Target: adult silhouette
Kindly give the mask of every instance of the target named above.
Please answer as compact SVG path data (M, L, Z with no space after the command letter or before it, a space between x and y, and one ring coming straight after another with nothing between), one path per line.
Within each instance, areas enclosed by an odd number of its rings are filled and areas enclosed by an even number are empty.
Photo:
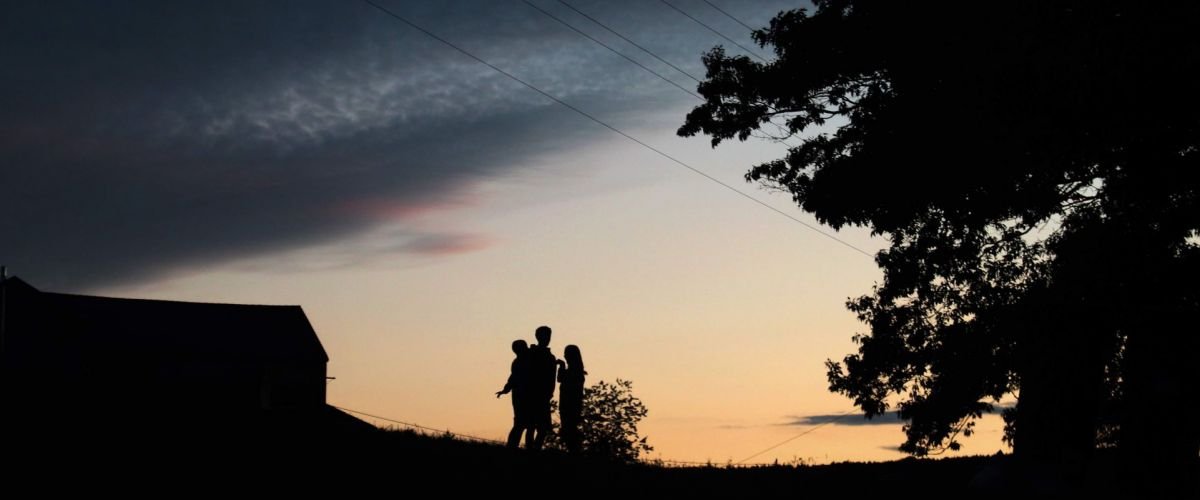
M581 424L584 384L586 373L579 348L575 345L567 345L564 350L565 361L558 360L559 406L562 438L568 451L572 453L577 453L581 451L582 438L580 426Z
M532 425L536 431L532 449L540 449L551 430L550 402L553 397L556 383L557 360L549 348L552 332L549 326L539 326L535 332L535 337L538 343L529 349L530 391L532 400L530 404Z
M518 448L522 433L526 434L526 448L533 446L534 436L531 414L531 402L535 399L530 396L530 349L525 340L515 340L512 344L512 350L516 356L512 362L509 378L501 391L496 392L497 398L511 392L514 417L513 426L508 436L507 443L508 448Z

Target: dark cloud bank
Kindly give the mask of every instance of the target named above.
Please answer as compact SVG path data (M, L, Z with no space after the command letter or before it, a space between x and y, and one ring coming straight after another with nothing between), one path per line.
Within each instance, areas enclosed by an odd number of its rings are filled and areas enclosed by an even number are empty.
M442 205L478 180L505 174L548 152L570 148L607 132L359 2L300 1L294 2L200 2L30 2L10 8L0 23L0 58L6 65L0 91L0 260L41 288L67 290L139 282L232 259L327 242L360 233L380 223L380 211L395 215ZM469 49L581 107L614 117L628 117L688 98L516 2L384 2ZM700 52L717 41L644 3L577 3L698 74ZM485 244L485 236L413 229L388 251L435 255L469 251Z

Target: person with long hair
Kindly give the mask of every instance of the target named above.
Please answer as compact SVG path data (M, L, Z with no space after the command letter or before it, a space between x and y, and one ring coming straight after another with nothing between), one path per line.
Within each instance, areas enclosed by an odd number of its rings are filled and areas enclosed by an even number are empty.
M582 448L582 439L581 428L584 384L586 373L579 348L575 345L567 345L564 351L565 362L559 359L557 378L560 384L559 397L559 403L561 434L564 443L569 453L579 453Z

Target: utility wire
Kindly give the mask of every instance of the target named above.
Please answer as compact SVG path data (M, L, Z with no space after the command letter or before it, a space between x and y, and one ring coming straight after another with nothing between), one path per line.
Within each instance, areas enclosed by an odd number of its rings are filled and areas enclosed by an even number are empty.
M755 31L756 29L748 25L719 7L708 0L702 0L703 2L719 12L729 18L751 31Z
M743 50L763 62L768 62L764 58L752 50L742 45L714 28L692 16L686 12L677 7L666 0L660 0L660 2L664 4L712 32Z
M370 0L362 0L367 4L457 51L555 102L645 148L724 187L729 190L810 229L868 257L873 257L870 253L835 236L825 232L742 191L624 132L619 129L523 80L403 17ZM751 459L810 433L833 422L851 413L847 412L829 421L815 426L742 460L736 464L743 464ZM435 432L443 432L441 430L339 407L333 406L338 409L403 425ZM500 441L461 434L463 436L485 442L500 443ZM671 461L675 464L685 462Z
M521 84L526 87L631 141L745 198L847 247L872 259L872 254L856 246L822 230L752 196L698 169L679 159L632 136L588 113L562 100L477 56L413 22L370 0L361 0L379 11L448 46L468 57Z
M504 441L479 437L425 426L351 409L334 405L329 406L345 412L356 414L413 428L438 433L447 433L454 437L466 438L475 441L501 445L507 445ZM711 467L721 467L721 465L708 462L685 461L664 459L643 459L639 462L650 464L659 463L690 466ZM770 463L757 463L747 464L740 462L732 465L749 467L754 466L767 466L776 464Z
M830 424L856 411L857 410L852 409L837 416L827 421L805 430L787 439L749 456L735 463L742 464L749 460L781 446Z
M669 62L648 49L640 45L563 0L557 0L558 2L622 39L658 60L699 83L701 82L698 78ZM618 52L607 45L575 28L562 20L533 5L527 0L521 0L526 3L579 33L615 53ZM655 72L635 61L630 61L673 85L681 88L678 84ZM767 136L762 138L782 143L790 148L795 147L784 138L776 137L763 133ZM690 91L685 90L688 94L701 100L705 99ZM624 54L617 54L629 60ZM770 108L774 111L774 107Z
M609 32L653 57L659 61L667 65L698 83L701 83L700 79L666 60L649 50L606 25L563 0L556 0L560 3L582 16L603 28Z
M671 63L653 52L621 34L605 24L568 3L564 0L556 0L560 3L582 16L622 39L658 60L695 81L701 83L700 79L688 72ZM764 136L756 135L754 136L769 140L779 142L791 148L796 147L784 138L772 136L763 132ZM775 108L769 105L767 106L774 112ZM661 78L663 78L661 74L655 74Z
M525 4L538 11L597 44L668 83L674 86L687 94L697 99L704 100L701 96L671 80L659 73L635 60L622 53L610 46L573 26L560 18L530 2L529 0L520 0Z
M357 414L413 428L439 433L447 433L455 436L459 436L478 441L496 444L505 444L504 442L497 440L479 437L466 434L452 432L448 430L434 428L411 423L371 414L334 405L329 406L345 412Z
M692 461L686 461L662 459L645 459L641 462L652 464L658 463L694 467L727 468L735 467L744 468L782 465L776 462L735 463L715 463L711 461L704 462Z

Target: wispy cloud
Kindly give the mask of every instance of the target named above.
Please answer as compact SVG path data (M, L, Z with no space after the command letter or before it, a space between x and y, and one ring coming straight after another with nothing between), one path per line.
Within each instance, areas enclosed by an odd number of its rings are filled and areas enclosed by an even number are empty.
M884 414L871 419L864 418L861 413L827 414L822 414L799 416L787 416L785 422L777 425L788 426L808 426L821 425L860 426L899 425L903 423L895 411Z
M830 425L851 426L876 426L899 425L904 423L897 411L890 411L870 419L864 417L861 412L855 412L832 414L794 415L785 417L785 422L777 425L790 426L809 426L826 424ZM993 410L989 413L999 413L1005 409L1013 407L1015 403L1006 401L1001 403L993 403Z
M187 4L121 0L110 2L28 2L12 7L0 21L0 56L6 63L6 78L0 80L0 201L0 259L42 287L67 290L144 281L172 272L315 246L372 232L381 225L402 223L415 212L453 208L477 181L510 175L541 155L576 148L606 132L499 74L357 2L296 1L281 10L276 3L232 0ZM478 2L388 2L389 6L557 96L604 117L636 118L689 98L518 3ZM669 21L654 5L595 3L584 8L616 23L662 55L698 70L699 53L716 42L685 24ZM491 240L458 228L441 228L396 249L426 256L447 256L485 247Z
M492 244L493 240L485 236L476 234L423 234L408 241L398 246L398 250L424 255L435 256L460 254L483 250Z

